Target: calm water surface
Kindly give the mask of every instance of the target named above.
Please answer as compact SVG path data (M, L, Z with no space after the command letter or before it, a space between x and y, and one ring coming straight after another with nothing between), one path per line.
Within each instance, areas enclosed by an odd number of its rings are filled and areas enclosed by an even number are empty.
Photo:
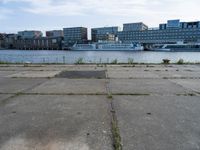
M116 59L117 59L118 62L127 63L130 58L134 60L134 62L141 63L161 63L163 58L164 59L170 59L172 63L173 62L177 62L179 59L183 59L186 62L200 62L200 52L150 52L144 51L140 52L122 51L68 51L50 51L44 50L46 51L28 50L30 51L22 50L0 50L0 61L6 62L19 63L27 62L36 63L64 63L71 64L76 62L79 58L83 58L84 63L106 63L111 62Z

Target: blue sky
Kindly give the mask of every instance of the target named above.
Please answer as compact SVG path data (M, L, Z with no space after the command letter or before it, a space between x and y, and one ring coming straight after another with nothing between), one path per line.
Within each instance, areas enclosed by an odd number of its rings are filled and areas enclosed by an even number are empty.
M200 20L200 11L199 7L200 3L199 0L132 0L0 0L0 32L14 33L20 30L30 30L35 29L43 31L47 30L56 29L62 29L63 27L80 26L84 26L89 28L94 27L111 26L116 25L122 27L122 23L141 22L141 21L152 27L157 27L159 23L163 23L170 19L175 19L179 18L183 21L191 21Z

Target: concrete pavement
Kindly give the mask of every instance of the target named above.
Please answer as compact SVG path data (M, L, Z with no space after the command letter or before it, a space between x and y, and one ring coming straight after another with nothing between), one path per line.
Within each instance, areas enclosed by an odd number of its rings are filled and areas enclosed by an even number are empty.
M167 150L171 149L182 150L200 150L200 108L200 66L198 65L98 65L30 65L26 66L20 65L0 65L0 150L85 150L109 150L113 149L136 150ZM95 71L105 71L105 77L101 78L97 75L95 79ZM62 74L62 77L56 76L66 71L70 74L70 78ZM91 73L93 78L88 78ZM76 73L73 79L73 71ZM83 70L84 75L80 76ZM76 71L80 73L78 76ZM88 76L84 74L88 72Z

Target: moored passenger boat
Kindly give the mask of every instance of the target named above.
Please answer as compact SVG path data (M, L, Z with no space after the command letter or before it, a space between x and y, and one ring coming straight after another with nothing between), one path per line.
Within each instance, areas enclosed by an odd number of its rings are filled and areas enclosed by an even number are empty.
M71 50L75 50L92 51L140 51L144 50L144 47L140 44L132 44L116 43L98 43L96 44L74 44L72 48L71 49Z

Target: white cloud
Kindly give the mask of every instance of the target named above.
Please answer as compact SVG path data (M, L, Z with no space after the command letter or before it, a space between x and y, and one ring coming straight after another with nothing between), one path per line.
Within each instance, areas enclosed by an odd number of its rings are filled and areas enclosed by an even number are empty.
M6 19L8 14L11 14L12 12L12 10L0 7L0 20Z
M130 0L1 0L5 3L12 2L26 2L30 4L30 6L29 7L24 9L26 11L37 14L54 15L79 15L83 14L85 15L89 15L92 13L120 16L145 15L150 16L150 15L161 14L170 16L179 15L186 15L186 16L190 15L194 12L198 12L198 6L199 0L192 0L188 1L182 0Z
M21 8L21 10L27 12L40 15L57 16L98 16L99 15L107 17L113 17L129 18L135 19L149 23L152 22L152 26L156 22L165 21L168 19L173 19L179 18L183 20L197 20L200 18L199 11L199 0L192 0L188 1L184 0L0 0L3 4L15 2L16 3L27 3L27 8Z

